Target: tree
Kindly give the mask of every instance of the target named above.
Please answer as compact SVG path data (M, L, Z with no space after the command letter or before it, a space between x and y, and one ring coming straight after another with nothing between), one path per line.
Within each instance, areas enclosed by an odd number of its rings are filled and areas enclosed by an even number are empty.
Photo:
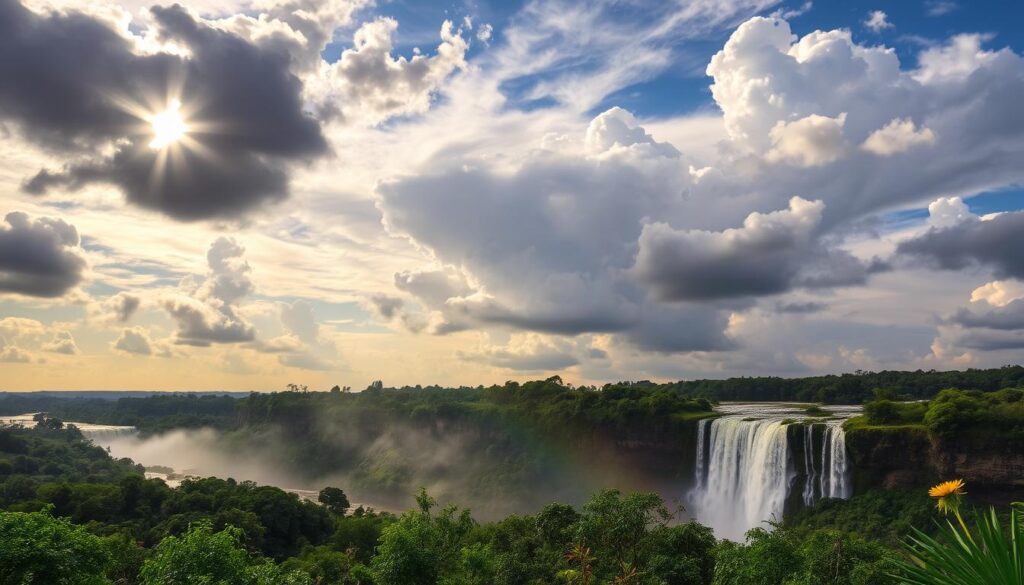
M468 567L477 572L488 564L479 562L479 558L464 559L462 549L474 523L467 510L459 513L454 507L447 507L436 515L431 512L437 503L422 490L416 499L420 509L403 514L398 521L383 530L378 548L371 564L378 585L435 585ZM474 579L481 580L481 576L474 574Z
M213 585L310 585L309 575L298 572L285 572L271 562L252 558L240 544L241 530L230 526L219 532L214 532L210 523L204 521L192 526L182 537L167 536L156 547L153 556L145 561L140 572L142 585L191 585L199 583Z
M103 585L111 582L104 576L110 558L102 540L64 519L54 519L47 510L33 513L0 512L0 585L19 585L31 583L54 585Z
M326 506L331 512L341 516L345 515L350 506L350 502L342 489L334 487L326 487L319 492L318 501Z

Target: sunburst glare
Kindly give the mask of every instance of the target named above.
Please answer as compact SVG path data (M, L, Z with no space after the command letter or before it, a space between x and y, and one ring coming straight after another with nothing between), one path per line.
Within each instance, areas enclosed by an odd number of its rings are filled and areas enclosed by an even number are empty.
M154 139L150 142L150 147L157 149L164 149L179 141L188 131L188 125L181 113L181 104L179 100L173 100L168 104L167 109L152 116L150 120Z

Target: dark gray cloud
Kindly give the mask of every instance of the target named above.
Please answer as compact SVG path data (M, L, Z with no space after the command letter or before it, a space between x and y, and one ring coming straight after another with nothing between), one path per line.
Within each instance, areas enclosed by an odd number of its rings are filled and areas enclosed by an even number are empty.
M663 353L676 353L696 351L721 351L735 349L737 344L725 334L728 323L728 312L722 311L707 307L669 307L656 305L650 308L635 326L624 333L625 339L633 346L642 350Z
M123 323L127 322L135 313L141 305L141 298L136 295L124 292L120 292L111 297L104 303L104 307L111 315L116 322Z
M255 337L255 329L249 324L241 319L226 305L218 310L203 302L190 297L176 297L163 301L163 307L176 322L177 328L175 335L176 343L201 347L205 347L215 343L236 343L253 341Z
M78 254L79 238L76 228L62 220L44 217L33 219L21 212L13 212L6 215L4 224L0 222L0 293L7 292L39 297L58 297L73 289L82 279L87 262Z
M974 310L967 308L961 308L947 320L966 328L980 328L1009 331L1014 330L1024 330L1024 299L1017 299L1003 306L991 307L986 310Z
M301 83L289 70L290 56L286 51L256 46L237 36L199 23L180 6L151 9L161 38L186 46L191 53L188 59L168 54L135 54L129 42L96 18L74 12L41 15L30 12L14 0L0 0L0 54L18 57L0 60L0 116L17 124L25 138L76 158L75 162L58 171L43 170L24 184L28 192L41 193L56 185L74 189L93 182L108 182L121 188L130 202L185 220L233 215L288 195L288 165L325 152L327 146L317 122L302 112ZM183 108L196 110L189 115L195 131L189 134L202 148L175 147L162 170L156 164L165 153L151 148L148 124L124 107L124 102L143 104L170 94L180 82ZM116 141L118 145L112 157L97 157L92 153Z
M796 314L809 314L819 312L827 308L828 304L813 301L803 302L780 302L775 303L775 311L779 313Z
M1024 212L1008 212L987 220L972 217L948 227L931 229L919 237L903 242L897 248L898 253L923 260L931 266L946 270L958 270L979 265L991 267L999 278L1015 277L1024 279L1024 221Z
M962 333L955 338L955 344L962 348L983 351L998 351L1024 349L1024 333L1017 331L995 331L973 330Z
M404 301L401 298L381 293L371 295L369 300L374 309L385 319L390 319L399 315L404 305Z
M787 209L766 213L751 213L741 227L721 231L677 230L664 223L646 224L639 238L639 250L633 272L637 279L651 290L658 299L668 301L701 301L780 294L797 287L824 288L865 284L869 274L884 268L880 263L866 264L845 251L831 246L816 234L825 206L821 201L809 201L794 196Z

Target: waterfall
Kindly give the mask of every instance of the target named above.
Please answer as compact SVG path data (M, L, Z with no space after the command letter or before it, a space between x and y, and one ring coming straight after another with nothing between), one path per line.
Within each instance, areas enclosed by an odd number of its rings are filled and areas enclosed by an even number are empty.
M711 421L708 426L707 472L698 486L697 500L698 518L712 526L720 537L740 539L747 530L765 520L773 517L781 519L790 481L794 473L790 461L786 426L777 420L762 420L750 421L734 418L720 418Z
M704 484L705 466L705 437L708 420L700 420L698 423L697 449L695 467L695 485L700 486Z
M698 520L712 527L719 538L742 540L746 531L774 518L781 520L787 501L794 489L799 489L803 505L810 506L823 497L848 498L852 493L842 421L860 411L854 408L839 408L836 417L821 422L789 424L803 414L802 409L782 404L733 404L720 407L718 411L724 415L714 419L698 421L694 487L688 498ZM794 449L802 446L802 457L794 458ZM802 486L794 480L803 475Z
M802 497L805 506L812 506L820 493L822 493L820 489L816 490L817 484L819 477L818 472L815 466L813 426L807 426L803 434L804 438L803 444L804 462L804 466L807 477L804 486ZM825 469L823 461L820 469Z
M841 498L847 499L850 495L849 474L845 444L845 433L840 424L826 426L821 454L822 465L821 469L828 469L828 475L822 474L820 482L820 493L822 497Z
M84 438L98 444L102 444L123 436L134 435L138 431L133 427L129 426L95 425L79 423L70 423L79 426L79 430L82 434Z

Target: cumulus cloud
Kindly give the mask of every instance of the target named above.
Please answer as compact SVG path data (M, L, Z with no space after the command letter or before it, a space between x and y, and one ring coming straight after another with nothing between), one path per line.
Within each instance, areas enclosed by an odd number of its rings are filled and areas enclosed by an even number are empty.
M961 197L940 197L928 205L928 224L935 228L942 229L952 227L964 221L975 217Z
M178 294L170 295L162 300L161 305L178 325L175 335L176 343L204 347L214 343L236 343L254 341L256 334L255 328L237 313L235 303L255 289L250 276L251 268L244 259L244 248L231 238L221 237L212 243L207 255L208 271L202 282L186 281L184 290Z
M1008 48L998 52L983 50L982 43L990 38L981 34L961 34L953 37L948 44L927 48L919 57L919 68L915 73L915 78L921 82L930 84L955 83L964 79L980 68L994 65L997 60L1010 58L1013 54Z
M648 150L653 154L672 157L679 156L679 151L670 144L656 142L638 122L632 113L619 107L614 107L595 117L588 126L585 137L585 144L588 151L592 154L600 154L619 148L628 148Z
M425 271L406 271L395 274L394 281L395 287L416 297L430 308L438 308L443 307L446 301L451 298L469 296L473 291L461 276L446 270L427 270Z
M115 341L113 345L114 349L131 354L148 356L153 354L153 342L144 328L140 327L129 328L123 329L120 335Z
M937 223L922 235L901 242L896 249L899 254L918 259L935 268L947 270L960 270L974 266L990 267L998 278L1024 278L1024 256L1019 251L1024 248L1024 212L1012 212L1002 213L990 218L980 218L972 214L965 214L955 201L946 200L928 209L938 214Z
M372 306L380 316L386 319L391 319L400 315L400 311L404 306L404 301L399 297L382 293L378 293L370 296L369 300Z
M765 213L756 212L747 216L742 227L715 232L703 230L677 230L664 223L652 223L645 226L639 240L639 250L632 273L660 299L671 301L694 301L782 293L796 286L813 287L863 283L871 269L844 251L825 248L815 237L825 206L821 201L809 201L794 196L790 201L788 209Z
M734 160L720 160L724 181L718 191L751 191L776 201L797 194L819 193L827 205L825 224L847 221L901 203L924 201L944 195L969 194L1023 180L1021 168L1008 162L1024 155L1024 146L1019 139L1024 127L1013 112L1014 96L1024 90L1024 61L1010 50L989 51L982 48L983 36L959 36L922 52L917 69L903 69L894 50L885 47L854 44L848 30L816 31L797 38L784 20L755 17L739 26L708 66L707 73L713 77L712 94L721 109L729 139L726 145ZM794 123L816 121L817 135L825 146L823 156L800 146L805 133L796 131L793 149L782 148ZM769 165L750 173L743 157L748 155L799 164L802 172ZM840 132L846 141L866 148L841 151ZM901 156L878 157L879 152L898 152ZM939 141L942 136L956 136L956 141ZM827 166L812 166L831 160Z
M51 341L42 345L42 349L49 352L70 355L75 355L79 353L79 350L72 335L69 331L56 331Z
M1010 281L993 281L981 286L972 291L971 302L984 302L993 306L1001 307L1019 299L1024 299L1024 282L1012 280Z
M242 320L225 305L218 309L198 299L179 296L164 300L162 306L175 321L177 325L175 336L177 343L201 347L205 347L215 343L235 343L251 341L255 338L255 330L252 325Z
M186 47L188 55L137 52L131 41L102 21L76 11L33 13L14 0L0 2L0 52L21 57L0 64L0 110L4 119L15 123L25 138L48 147L73 160L61 170L43 170L24 185L29 192L41 193L58 186L74 189L99 181L120 187L129 202L185 220L231 216L288 195L288 165L326 152L326 144L317 122L303 112L301 81L289 71L289 54L259 46L196 19L180 6L151 8L157 38ZM162 100L178 92L191 129L187 141L171 147L175 152L151 148L152 135L146 117L166 107Z
M293 334L306 344L316 344L319 339L319 325L316 320L312 306L307 302L299 300L289 304L285 303L280 306L280 317L283 325Z
M883 29L894 28L894 26L888 19L888 15L884 11L878 10L873 10L868 15L867 19L864 21L864 25L869 29L876 33L880 33Z
M403 177L380 185L381 207L388 230L414 239L440 259L483 285L470 293L465 284L417 284L417 278L399 277L395 284L421 296L433 307L441 307L441 296L449 295L442 306L449 321L487 323L558 334L621 330L636 322L636 298L620 284L616 271L629 267L644 218L663 214L690 181L688 167L675 156L671 156L622 110L601 115L587 131L588 151L582 155L541 152L526 157L514 173L500 173L461 164L418 176Z
M254 289L254 284L251 278L251 268L244 258L244 248L233 239L220 236L211 246L207 254L207 261L210 270L197 295L206 299L213 299L224 304L230 304L250 294Z
M33 352L40 351L70 355L79 353L75 340L69 331L55 326L48 326L37 320L17 317L0 318L0 361L12 363L44 363L46 359L36 356Z
M11 212L6 215L0 227L0 294L5 292L38 297L59 297L70 291L81 282L87 265L79 247L79 236L75 227L59 219L44 217L32 219L25 213Z
M304 70L315 69L321 60L320 53L333 38L334 33L339 27L350 24L355 13L373 3L369 0L259 0L247 8L253 10L209 20L211 25L227 30L269 50L286 51L290 54L294 66Z
M457 351L457 356L463 360L487 364L499 368L520 371L543 372L560 370L579 364L580 360L576 357L573 345L569 342L531 333L513 335L509 342L503 345L484 343L474 351Z
M0 320L0 337L4 337L8 340L14 340L20 338L30 338L37 339L43 336L47 331L46 326L40 322L33 319L14 317L5 317Z
M34 361L32 355L16 346L10 345L0 336L0 362L5 363L30 363Z
M318 76L310 81L309 95L327 115L338 113L349 122L372 125L394 116L417 114L429 109L432 98L451 74L467 66L465 59L468 44L461 29L456 30L450 21L444 21L440 31L441 42L433 56L417 54L409 58L392 56L393 46L392 38L398 27L398 21L391 18L379 18L360 27L354 34L354 46L344 51L336 62L322 65Z
M841 113L835 118L813 115L788 123L779 121L770 133L772 145L766 156L767 160L774 162L780 161L803 167L821 166L832 162L841 157L846 148L846 142L843 136L842 129L846 119L846 113Z
M880 156L886 156L906 151L916 147L930 145L935 142L935 135L930 129L926 128L917 129L913 121L909 119L894 119L884 127L872 133L862 144L862 148L867 151Z
M121 291L89 307L90 316L102 322L123 324L130 320L140 307L142 303L141 297L131 293Z

